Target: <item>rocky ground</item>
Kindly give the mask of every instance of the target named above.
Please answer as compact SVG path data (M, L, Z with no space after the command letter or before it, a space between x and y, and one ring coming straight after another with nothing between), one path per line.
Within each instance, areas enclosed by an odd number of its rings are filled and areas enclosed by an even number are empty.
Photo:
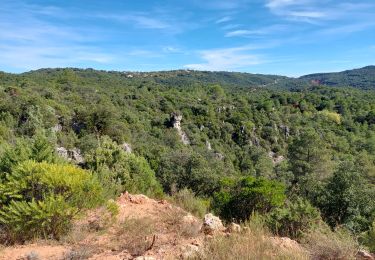
M115 203L118 205L119 211L117 217L111 218L109 212L103 208L90 211L85 218L75 223L73 230L68 237L63 238L59 241L35 241L31 244L19 245L0 249L0 259L9 260L13 259L22 260L57 259L65 260L82 259L107 259L111 260L124 259L150 260L161 259L189 259L201 254L206 242L216 236L230 236L235 233L236 235L249 231L233 223L224 228L220 219L208 213L202 221L180 208L171 204L164 200L155 200L142 195L132 195L125 193L119 197ZM305 254L304 249L296 242L288 238L270 237L265 239L281 250L301 252Z

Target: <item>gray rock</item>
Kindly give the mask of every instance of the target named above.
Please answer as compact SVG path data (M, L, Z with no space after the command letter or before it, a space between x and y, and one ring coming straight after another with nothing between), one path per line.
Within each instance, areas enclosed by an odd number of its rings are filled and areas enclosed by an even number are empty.
M128 153L132 153L132 149L131 145L125 142L121 145L121 147L124 151Z
M61 157L67 160L69 159L68 154L68 150L66 148L62 147L57 147L56 150L57 154Z
M81 153L80 149L76 148L71 149L69 150L64 147L57 147L56 150L57 154L61 157L65 159L65 160L72 161L75 163L80 164L84 163L85 161Z
M68 154L69 158L70 158L75 162L78 164L84 163L84 159L82 155L81 156L81 152L80 149L76 148L72 148L74 149L68 150Z
M180 137L183 144L188 145L190 144L190 141L186 133L182 130L181 125L182 117L183 119L182 115L181 115L177 113L173 113L172 112L170 121L172 126L172 127L176 129Z
M211 143L207 140L206 139L206 144L207 150L212 150Z
M202 231L206 234L212 235L218 232L222 232L226 229L225 228L222 223L222 222L219 217L214 216L213 214L209 213L204 216Z
M214 154L216 159L221 160L222 160L226 157L224 155L218 152L214 152L216 153Z

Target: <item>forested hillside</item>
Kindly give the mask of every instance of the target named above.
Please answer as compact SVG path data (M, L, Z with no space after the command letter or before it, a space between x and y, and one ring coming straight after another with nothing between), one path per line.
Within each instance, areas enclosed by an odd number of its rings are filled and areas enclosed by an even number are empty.
M190 189L203 204L226 220L246 221L253 213L260 213L273 233L299 239L308 231L326 224L333 230L337 228L343 229L362 244L374 251L375 211L375 92L344 87L351 86L370 89L374 87L372 74L361 71L360 81L337 80L337 87L311 85L306 79L316 79L329 86L335 78L324 79L315 75L297 79L241 73L174 71L149 73L129 73L71 69L44 69L16 75L0 73L0 225L3 229L0 237L8 242L25 241L37 233L41 236L47 234L57 238L68 229L70 218L83 209L92 207L125 191L142 193L152 196L172 195L181 190ZM56 227L46 224L44 231L36 231L35 222L29 219L30 212L36 212L49 223L48 216L52 215L61 220ZM76 176L68 180L58 177L66 173ZM26 235L24 229L32 230Z
M374 89L375 83L375 66L368 66L362 68L333 73L321 73L302 76L300 79L314 81L315 83L322 84L330 86L349 86L362 89Z

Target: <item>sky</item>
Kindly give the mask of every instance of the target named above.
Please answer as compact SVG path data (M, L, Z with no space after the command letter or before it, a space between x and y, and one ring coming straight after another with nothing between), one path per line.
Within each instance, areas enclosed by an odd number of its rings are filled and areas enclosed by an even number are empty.
M41 68L72 67L122 71L152 71L182 69L221 71L234 71L295 76L318 72L338 71L375 64L375 0L200 0L136 0L0 0L0 71L17 73Z

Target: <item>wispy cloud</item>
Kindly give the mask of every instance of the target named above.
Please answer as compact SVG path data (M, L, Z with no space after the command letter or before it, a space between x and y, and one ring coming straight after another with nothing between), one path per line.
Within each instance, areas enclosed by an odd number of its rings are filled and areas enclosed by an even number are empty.
M360 19L363 14L374 13L375 3L351 2L348 0L347 2L337 3L337 1L329 0L266 0L265 6L274 14L289 19L307 22L312 22L322 20L334 20L348 17L349 13L352 19Z
M226 17L223 17L219 19L215 22L217 24L224 23L232 20L233 18L229 16L224 16Z
M280 24L276 24L271 26L263 27L258 29L248 30L244 29L231 31L226 33L225 36L226 37L237 37L241 36L243 37L258 36L270 34L273 34L287 30L289 27L290 26Z
M150 17L145 14L128 14L122 15L106 14L102 14L97 16L99 18L107 19L129 24L140 28L153 29L163 29L170 28L171 24L159 19Z
M227 48L207 50L199 51L200 58L205 61L201 63L192 64L188 64L184 66L185 68L199 70L219 71L222 70L235 70L242 69L247 67L264 63L265 61L261 55L250 52L252 51L261 48L260 46L245 45L245 46L236 47L232 48Z

